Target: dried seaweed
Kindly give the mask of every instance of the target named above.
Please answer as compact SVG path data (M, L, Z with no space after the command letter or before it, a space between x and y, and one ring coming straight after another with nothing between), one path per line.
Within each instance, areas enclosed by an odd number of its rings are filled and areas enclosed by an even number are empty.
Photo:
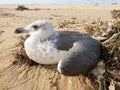
M120 79L120 10L112 10L111 13L113 20L109 21L104 21L100 18L99 18L95 21L93 21L88 24L86 24L85 29L88 35L92 36L96 36L105 37L108 39L102 43L103 46L101 52L102 50L101 59L103 59L105 62L105 72L103 76L105 78L101 79L105 82L103 86L105 87L105 90L109 88L109 89L114 86L114 88L117 90L119 90L120 89L119 87L120 83L119 85ZM112 80L114 83L112 83L113 86L111 86L111 84ZM116 86L117 84L117 88Z
M22 11L25 10L29 10L29 8L28 8L23 5L18 5L18 7L14 9Z

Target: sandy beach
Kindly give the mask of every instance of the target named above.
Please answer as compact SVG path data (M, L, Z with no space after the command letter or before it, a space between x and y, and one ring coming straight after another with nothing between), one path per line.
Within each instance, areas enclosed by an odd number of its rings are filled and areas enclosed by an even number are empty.
M19 41L17 38L22 35L14 34L14 30L19 27L23 27L30 24L32 22L39 20L46 20L51 21L56 31L57 30L73 30L78 31L82 33L85 33L83 23L90 22L100 18L104 21L109 21L111 20L111 16L110 11L115 9L120 10L120 5L118 4L104 4L106 5L100 4L85 4L87 5L79 4L66 4L61 5L57 4L53 4L47 5L48 4L42 5L31 5L24 5L30 9L31 10L26 10L22 11L16 10L15 9L19 5L7 5L1 4L0 7L0 90L97 90L97 87L94 82L90 79L81 75L79 77L66 77L49 69L42 68L33 66L28 69L28 67L23 65L22 66L16 65L12 65L12 64L14 60L13 52L20 47L15 46ZM72 22L73 23L65 26L62 26L66 20L67 23L68 22ZM27 74L24 73L28 70ZM22 34L23 36L26 34ZM9 69L5 69L8 68L9 66ZM57 78L60 77L60 79Z

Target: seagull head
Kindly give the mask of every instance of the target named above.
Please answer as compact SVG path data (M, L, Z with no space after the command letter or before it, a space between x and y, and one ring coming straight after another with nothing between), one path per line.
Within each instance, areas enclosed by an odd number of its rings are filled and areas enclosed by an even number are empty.
M18 28L15 30L15 34L16 32L17 34L20 33L29 33L31 37L32 36L38 37L41 38L39 37L43 38L47 37L45 38L49 37L55 33L55 32L51 23L51 22L43 20L38 20L40 21L36 21L27 26L23 28Z

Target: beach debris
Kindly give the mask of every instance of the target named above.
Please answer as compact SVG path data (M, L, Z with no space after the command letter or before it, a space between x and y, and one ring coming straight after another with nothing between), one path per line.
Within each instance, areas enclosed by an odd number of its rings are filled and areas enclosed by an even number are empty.
M100 19L99 17L98 19L92 22L85 24L85 28L84 29L86 30L87 34L91 36L94 36L99 37L97 36L104 37L110 37L112 33L113 29L112 31L112 27L113 23L110 21L102 21L101 17Z
M97 67L96 68L92 70L92 74L95 76L92 78L97 78L95 80L98 84L98 90L104 90L104 82L103 82L105 70L105 65L103 60L101 60L97 65Z
M76 24L78 23L74 20L65 19L67 20L60 21L59 24L58 28L66 28L70 26L71 25Z
M55 26L59 29L63 29L66 30L70 29L69 30L81 31L81 26L82 26L81 22L74 17L69 18L71 19L67 19L61 20L63 19L58 20L58 24Z
M120 20L120 10L112 10L111 13L113 19L118 19L119 18Z
M18 5L18 7L14 9L22 11L25 10L29 10L29 8L28 8L24 5Z
M100 76L97 76L97 82L98 82L100 87L99 88L100 90L101 85L105 90L107 89L112 90L118 90L120 89L119 85L120 81L120 10L112 10L111 13L111 15L113 19L110 21L104 21L100 18L99 18L96 20L89 23L85 24L85 29L88 35L92 36L93 38L97 39L97 37L102 37L106 39L102 42L103 47L102 52L102 57L101 57L104 61L105 59L105 69L104 67L105 71L102 75L101 73L102 79L99 79L98 77ZM96 70L97 69L93 70L96 71ZM101 83L105 82L104 83L104 84ZM101 90L103 90L102 88Z

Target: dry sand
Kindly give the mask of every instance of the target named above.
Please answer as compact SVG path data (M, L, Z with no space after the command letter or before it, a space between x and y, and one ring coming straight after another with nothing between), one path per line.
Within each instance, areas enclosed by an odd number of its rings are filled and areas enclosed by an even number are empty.
M18 41L20 40L16 39L19 35L14 34L14 30L18 27L23 27L29 24L34 21L39 20L48 20L52 22L55 29L60 30L68 29L72 30L76 30L81 32L85 32L81 23L83 22L92 21L100 17L103 19L101 20L107 20L107 21L111 20L111 18L110 11L114 9L120 9L120 5L115 4L107 5L72 5L66 4L68 5L24 5L27 7L31 9L35 9L36 8L41 10L32 10L18 11L14 9L18 6L16 5L0 5L0 90L93 90L97 89L97 87L94 82L93 82L89 79L86 77L79 75L81 76L75 77L66 77L53 70L49 69L49 66L47 69L33 66L32 67L21 65L23 66L16 65L12 65L12 61L14 61L13 52L19 47L14 47L16 43L20 42ZM66 19L67 23L69 21L74 21L72 25L71 23L67 28L65 27L61 27L61 23L63 23Z

